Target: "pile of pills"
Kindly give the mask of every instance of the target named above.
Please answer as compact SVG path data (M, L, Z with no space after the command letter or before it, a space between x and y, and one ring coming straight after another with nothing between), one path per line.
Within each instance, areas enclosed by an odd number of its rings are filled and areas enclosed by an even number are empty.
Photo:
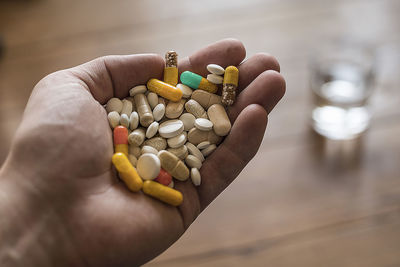
M200 169L206 157L210 155L222 141L223 137L229 134L231 126L225 107L234 104L239 74L237 67L230 66L225 69L217 64L209 64L206 69L211 73L205 78L195 73L188 71L183 72L180 77L181 83L178 83L177 52L168 51L165 56L166 62L163 81L152 78L144 85L135 86L129 92L129 96L124 99L112 98L108 101L105 107L108 114L108 120L113 131L114 147L115 153L111 159L120 177L131 191L136 192L141 190L146 194L174 206L179 206L183 200L182 194L174 188L174 180L185 181L190 178L195 186L199 186L201 182ZM222 97L217 93L222 83Z

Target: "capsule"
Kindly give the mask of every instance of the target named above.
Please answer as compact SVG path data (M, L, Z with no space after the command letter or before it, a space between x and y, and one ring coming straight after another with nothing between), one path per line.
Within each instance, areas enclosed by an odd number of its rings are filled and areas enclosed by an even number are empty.
M142 188L143 184L143 182L136 170L132 165L126 156L122 153L115 153L112 158L112 161L119 174L120 177L131 191L136 192L137 192Z
M181 90L177 88L176 87L162 81L152 78L154 79L150 79L147 83L147 88L151 91L167 99L175 102L179 101L182 97L183 94Z
M165 54L165 60L164 77L163 81L175 87L178 83L178 75L177 60L178 54L174 51L170 51Z
M134 97L136 108L139 115L140 124L145 127L148 127L154 120L153 114L151 108L145 95L141 93L140 94L136 94Z
M128 129L123 126L116 126L118 127L114 128L114 137L113 135L114 141L114 147L115 153L119 153L118 152L122 153L126 156L128 156L128 148L129 150L128 143Z
M233 105L236 95L236 91L238 84L239 74L239 70L234 66L228 66L225 70L224 78L223 80L222 99L222 103L227 106Z
M174 189L156 182L150 180L146 180L143 184L143 191L144 193L173 206L178 206L182 203L183 199L182 193Z
M166 186L167 186L171 183L172 179L172 176L167 172L163 169L161 168L159 173L158 176L153 180L155 181Z
M206 79L203 77L195 73L188 71L186 71L181 74L180 78L182 83L194 89L201 89L211 93L216 93L218 88L217 85L210 82Z

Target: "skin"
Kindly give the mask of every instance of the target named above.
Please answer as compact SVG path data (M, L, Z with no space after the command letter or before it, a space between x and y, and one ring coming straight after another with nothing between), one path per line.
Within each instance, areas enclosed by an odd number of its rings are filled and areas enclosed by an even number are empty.
M161 78L165 62L161 56L151 54L103 57L73 68L52 73L40 81L35 87L27 104L23 118L13 141L10 152L0 171L0 266L136 266L151 260L173 244L185 231L196 218L237 176L258 150L266 128L268 114L282 97L285 90L285 81L279 73L279 65L273 57L266 54L257 54L244 61L245 49L241 42L229 38L210 45L198 51L188 58L180 60L179 71L191 70L204 76L208 73L205 66L211 62L225 67L231 65L238 66L240 73L239 94L234 106L230 107L228 113L233 125L232 130L215 152L208 157L201 168L202 184L195 188L190 180L183 182L176 181L176 189L183 193L184 203L177 209L140 193L131 193L118 178L110 160L113 152L112 135L103 106L111 97L124 98L133 86L144 84L151 77Z

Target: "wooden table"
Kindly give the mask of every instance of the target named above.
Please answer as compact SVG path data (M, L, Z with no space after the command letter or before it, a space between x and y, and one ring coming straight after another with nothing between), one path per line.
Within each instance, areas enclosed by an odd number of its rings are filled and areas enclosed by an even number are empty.
M174 48L182 57L209 43L225 37L239 38L246 45L248 57L261 50L276 56L280 62L282 71L287 80L287 95L270 116L268 131L259 152L238 178L198 219L181 239L147 266L393 266L400 266L400 37L400 0L324 0L174 1L95 0L79 1L12 1L0 1L0 32L6 40L6 51L0 63L0 163L4 160L32 88L46 73L76 65L102 55L152 52L161 53ZM371 128L361 140L341 143L324 141L309 130L310 93L308 81L309 74L308 61L310 54L323 43L344 38L361 41L377 49L377 85L371 104L374 115Z

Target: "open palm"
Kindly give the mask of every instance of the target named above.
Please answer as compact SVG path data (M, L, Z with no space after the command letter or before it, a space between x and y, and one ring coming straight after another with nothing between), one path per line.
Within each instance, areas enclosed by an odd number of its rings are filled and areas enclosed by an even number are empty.
M222 66L237 65L240 72L239 94L236 103L227 111L234 126L229 135L213 154L208 157L201 168L202 184L195 188L190 180L185 182L175 181L175 188L183 193L184 203L177 209L140 193L131 193L118 178L110 163L113 150L112 135L103 106L111 97L125 98L130 88L147 82L148 78L161 78L164 66L163 58L156 55L111 56L100 58L74 68L53 73L39 82L32 93L4 168L20 174L16 182L33 196L43 210L51 209L58 218L59 229L63 229L62 242L66 242L84 266L130 266L144 263L162 252L178 239L204 208L231 183L257 151L263 137L267 122L267 115L283 95L286 84L279 73L279 66L274 58L265 54L258 54L242 62L245 57L245 49L239 41L228 39L211 45L180 61L179 72L187 70L206 76L206 64L214 63Z

